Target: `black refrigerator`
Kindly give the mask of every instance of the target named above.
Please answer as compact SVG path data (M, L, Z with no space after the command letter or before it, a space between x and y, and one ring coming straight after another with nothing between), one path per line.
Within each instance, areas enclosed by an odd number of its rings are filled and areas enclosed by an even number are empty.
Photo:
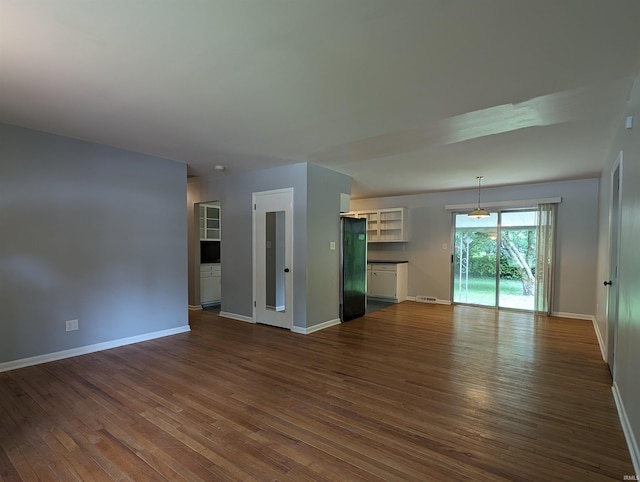
M340 223L341 240L340 245L340 320L344 322L363 316L366 310L367 268L367 252L366 219L342 217Z

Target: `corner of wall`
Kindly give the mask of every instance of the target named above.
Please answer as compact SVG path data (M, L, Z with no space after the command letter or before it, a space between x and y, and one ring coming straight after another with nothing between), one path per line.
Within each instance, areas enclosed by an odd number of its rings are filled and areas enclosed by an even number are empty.
M338 325L341 323L340 319L333 319L308 327L302 327L294 325L291 329L292 332L300 334L310 334L323 329Z

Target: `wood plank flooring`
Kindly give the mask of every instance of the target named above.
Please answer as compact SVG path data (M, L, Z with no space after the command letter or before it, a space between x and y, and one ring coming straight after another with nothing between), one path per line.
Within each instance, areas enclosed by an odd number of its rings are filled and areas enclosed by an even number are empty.
M0 478L4 481L128 480L231 481L242 480L333 481L482 480L486 481L619 480L634 473L610 389L610 377L590 322L476 308L403 302L344 324L306 336L275 328L219 318L215 313L190 313L192 332L0 374Z

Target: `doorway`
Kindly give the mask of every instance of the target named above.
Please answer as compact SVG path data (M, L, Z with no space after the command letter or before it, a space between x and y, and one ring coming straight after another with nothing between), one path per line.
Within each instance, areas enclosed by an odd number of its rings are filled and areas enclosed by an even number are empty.
M197 220L198 240L196 253L197 267L199 274L199 301L203 310L219 312L222 300L221 271L221 205L219 201L208 201L195 204Z
M254 212L253 219L253 266L254 322L291 329L293 317L292 253L293 241L293 188L253 193Z
M532 311L536 310L537 292L540 286L536 274L540 265L539 256L538 234L539 230L539 209L523 209L494 212L488 217L479 219L469 217L466 213L454 215L453 296L454 303L461 303L492 307Z

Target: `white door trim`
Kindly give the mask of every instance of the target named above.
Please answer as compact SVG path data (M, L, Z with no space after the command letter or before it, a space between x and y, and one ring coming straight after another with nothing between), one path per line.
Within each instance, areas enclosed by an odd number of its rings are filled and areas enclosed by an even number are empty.
M293 326L294 293L293 278L294 273L293 256L293 232L294 226L293 213L294 187L252 193L252 203L254 207L252 211L252 229L253 281L252 285L253 291L253 322L258 323L263 322L258 317L257 302L259 285L258 280L257 251L257 247L256 212L257 214L256 206L260 198L280 194L289 194L289 204L285 216L285 225L289 225L290 229L285 231L285 236L288 248L285 253L286 265L289 270L285 279L285 309L283 313L285 317L284 326L278 325L284 328L292 330Z
M621 243L620 234L621 203L622 189L623 162L623 152L621 149L612 167L610 181L608 243L607 277L615 284L608 287L606 295L606 313L607 340L606 344L607 350L607 355L606 359L614 382L616 381L615 366L615 357L617 341L618 323L619 279L620 281L620 247ZM615 276L612 276L613 267L611 261L611 250L616 249L616 260L617 272ZM613 190L617 188L617 222L614 223L614 211L613 206L616 201L614 198L615 191ZM618 186L615 186L616 178L616 170L618 174L617 179ZM611 310L610 303L615 303L615 307ZM615 239L617 246L612 246L612 241ZM612 297L610 291L612 289L615 290ZM611 320L611 313L616 313Z

